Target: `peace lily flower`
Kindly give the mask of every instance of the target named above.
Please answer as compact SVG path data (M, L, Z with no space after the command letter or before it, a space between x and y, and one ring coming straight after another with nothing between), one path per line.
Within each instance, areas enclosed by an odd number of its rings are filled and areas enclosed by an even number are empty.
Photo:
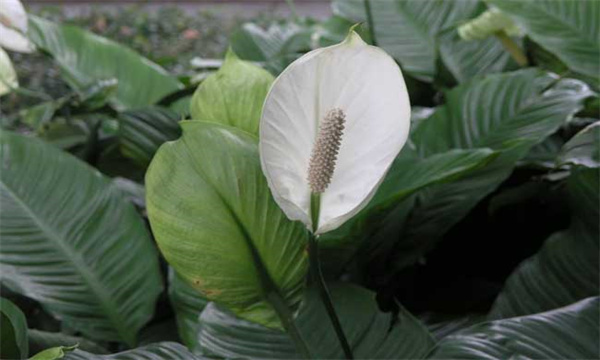
M34 47L25 35L27 33L28 25L27 15L23 6L19 0L1 0L2 4L0 7L0 46L8 50L19 52L28 53L33 51Z
M16 72L8 55L3 49L7 49L12 51L28 53L33 51L34 47L31 43L25 36L27 29L27 15L24 8L19 0L1 0L0 13L0 96L3 96L19 86Z
M260 127L260 152L262 167L275 200L290 219L301 221L317 235L336 229L366 206L375 193L395 158L405 143L409 132L410 106L406 86L400 69L393 59L381 49L367 44L352 30L348 37L340 44L312 51L292 63L274 82L264 104Z

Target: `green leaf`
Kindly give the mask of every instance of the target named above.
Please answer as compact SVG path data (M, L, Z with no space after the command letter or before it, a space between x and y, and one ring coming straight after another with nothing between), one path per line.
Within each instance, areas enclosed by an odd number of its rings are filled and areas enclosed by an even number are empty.
M595 78L597 82L600 77L600 64L598 60L600 56L600 45L598 41L598 35L600 31L600 2L594 1L548 0L534 1L505 0L488 0L493 4L513 18L517 23L523 27L528 36L555 55L574 71Z
M246 23L239 29L233 33L230 39L230 43L233 50L241 59L262 63L270 72L277 74L284 70L287 66L308 50L310 50L310 42L313 31L309 23L305 24L298 22L286 22L284 23L273 23L266 30L253 23Z
M26 359L28 355L27 324L25 316L17 306L7 299L3 298L0 298L0 332L1 336L0 341L0 358L5 359Z
M558 166L567 164L592 168L600 167L600 121L597 121L584 129L577 134L564 145L557 159Z
M134 51L110 40L96 35L71 25L59 25L35 16L29 16L29 36L32 42L40 49L50 54L60 67L69 83L75 90L82 92L92 84L100 80L117 79L118 85L116 94L112 97L111 102L116 108L123 109L152 105L166 95L182 87L181 83L156 64L138 54Z
M49 312L70 326L93 338L111 341L121 340L134 345L137 331L149 320L153 313L155 301L162 288L157 255L144 223L133 207L111 183L97 171L74 157L38 140L4 131L0 133L0 188L3 210L0 214L0 236L2 240L2 251L0 255L0 271L2 283L14 291L36 300Z
M436 347L433 353L429 358L436 359L595 359L600 357L598 339L600 335L599 330L600 302L599 297L583 300L570 306L552 311L534 315L479 324L457 334L443 339Z
M169 296L176 318L179 335L186 346L195 352L198 350L197 345L197 338L199 330L199 317L202 311L208 303L199 293L178 274L174 270L170 269L169 276Z
M460 315L440 313L435 313L427 312L418 317L428 328L434 338L438 341L450 335L470 327L485 320L485 316L478 314L464 314Z
M210 122L220 123L244 130L252 134L257 135L263 104L274 78L270 73L246 61L242 61L230 50L226 56L225 62L218 72L205 79L198 87L192 99L190 108L192 119Z
M341 283L330 286L333 303L351 347L356 358L381 359L411 359L422 358L434 344L433 338L422 324L402 308L398 316L379 311L374 293L356 286ZM302 356L296 352L293 344L286 333L271 329L237 318L232 314L211 302L202 313L199 338L200 344L204 353L226 358L275 359L298 359ZM313 357L319 359L340 359L344 356L316 289L309 289L296 321Z
M360 213L336 231L323 235L321 239L323 246L322 253L329 263L324 266L334 267L346 263L353 254L360 254L359 262L366 263L372 262L382 266L386 263L380 261L379 256L387 256L396 239L386 235L390 230L397 231L398 227L402 227L402 223L393 220L398 215L394 212L413 194L418 191L438 183L454 181L485 165L496 157L496 153L488 149L462 150L454 150L424 158L420 158L409 148L405 148L394 162L378 191L367 207Z
M438 108L430 118L422 122L412 137L418 151L423 156L446 152L452 149L490 148L501 153L486 166L476 170L460 180L426 188L418 193L418 205L402 213L408 217L408 222L393 235L397 239L401 239L394 254L397 270L413 263L426 251L449 229L466 215L478 202L497 188L511 173L517 161L523 158L533 146L553 133L583 107L583 101L592 93L584 83L571 79L557 79L553 76L535 69L529 69L510 73L493 75L457 87L446 93L446 104ZM396 223L402 223L401 219L396 219Z
M265 299L278 291L290 308L296 309L300 303L307 266L306 241L305 228L299 223L290 222L273 200L261 170L256 138L243 131L223 125L198 121L183 121L183 138L163 145L154 158L146 175L147 209L152 229L162 253L174 269L208 299L226 306L241 317L271 327L281 327L280 322L272 306Z
M556 161L561 149L565 142L559 134L553 134L548 137L542 142L532 147L526 156L519 161L518 165L523 166L551 170L556 167Z
M67 353L76 349L78 345L74 345L69 347L63 346L54 347L43 351L38 353L34 356L29 359L31 360L54 360L63 359Z
M598 220L600 216L600 206L598 202L600 195L600 169L577 169L567 182L567 190L572 216L570 227L566 230L553 234L538 253L521 264L508 279L503 290L495 302L489 315L490 318L495 319L531 314L549 310L568 305L590 296L600 295L600 246L598 242L600 235Z
M450 181L460 178L474 169L484 166L495 158L498 154L490 149L482 148L469 150L454 149L444 153L436 154L423 158L416 156L400 156L396 159L387 175L367 209L384 208L389 208L416 191L424 187L437 183Z
M161 342L110 355L96 355L84 351L78 350L68 353L64 359L67 360L204 360L209 358L201 356L195 355L182 345L174 342Z
M500 150L509 148L521 142L535 144L555 132L557 128L568 120L583 107L583 101L593 94L584 83L571 79L558 79L553 75L534 69L528 69L510 73L493 75L460 86L446 93L446 104L438 109L431 118L423 122L414 135L414 141L419 152L423 154L434 154L456 148L466 149L484 147Z
M318 24L312 37L311 42L316 43L322 47L335 45L343 41L348 35L350 29L356 31L363 40L368 43L372 42L368 28L365 24L356 24L355 22L339 16L333 15L324 21Z
M95 343L84 338L68 335L63 333L59 333L43 331L33 329L29 329L27 332L30 349L30 352L37 353L49 348L65 346L70 347L77 345L77 349L90 352L97 354L106 354L107 350Z
M124 194L126 198L134 204L137 208L141 209L145 209L145 190L144 186L138 183L133 181L126 178L119 177L115 177L112 181L114 186L120 190Z
M464 0L460 1L448 0L433 1L405 0L371 1L370 3L376 43L397 60L405 72L420 80L432 82L436 74L436 60L439 56L458 81L465 81L475 75L501 71L505 66L509 58L499 42L494 39L466 42L461 40L455 28L461 23L476 16L485 11L485 6L477 0ZM364 0L335 0L333 4L334 14L357 21L366 21Z
M157 107L149 107L140 109L125 111L119 115L119 140L121 150L126 157L130 158L143 167L147 167L157 150L164 142L177 139L181 134L181 130L178 124L182 117L174 112L165 108Z

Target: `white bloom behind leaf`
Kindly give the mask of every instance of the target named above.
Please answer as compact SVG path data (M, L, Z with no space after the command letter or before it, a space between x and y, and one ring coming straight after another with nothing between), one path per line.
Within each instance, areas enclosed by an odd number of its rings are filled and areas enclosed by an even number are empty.
M290 219L302 221L309 229L321 234L337 228L363 208L372 197L408 137L410 120L410 105L406 86L400 69L393 59L381 49L367 44L352 30L348 37L340 44L312 51L295 61L275 80L264 104L260 127L260 151L262 166L275 200ZM318 224L313 225L311 219L311 193L320 193L320 200ZM309 184L309 167L311 180L318 179L318 184ZM329 173L315 174L317 167ZM322 122L329 117L332 124ZM314 150L316 159L311 159Z
M12 63L7 53L0 47L0 97L10 92L12 88L18 88L18 82L16 73Z
M0 0L0 47L17 52L29 53L34 51L34 46L28 39L26 36L28 27L28 22L27 15L23 6L19 0Z

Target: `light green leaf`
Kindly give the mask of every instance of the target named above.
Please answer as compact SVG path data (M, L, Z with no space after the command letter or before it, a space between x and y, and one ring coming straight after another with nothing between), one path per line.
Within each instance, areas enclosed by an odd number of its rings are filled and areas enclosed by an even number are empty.
M361 359L413 359L422 358L434 344L433 338L422 324L402 308L397 318L390 313L381 312L378 308L374 293L356 286L345 284L331 284L330 289L336 310L355 357ZM296 352L292 342L286 333L271 329L237 318L232 314L211 302L202 313L199 338L201 347L206 354L229 358L270 359L298 359L303 357ZM306 292L306 296L296 321L313 357L317 359L340 359L344 356L316 289L311 289Z
M0 214L0 236L2 240L2 251L0 255L0 271L2 283L12 290L40 302L46 310L70 326L93 338L111 341L123 341L134 345L137 331L149 320L153 313L155 301L162 288L157 255L142 218L105 176L76 158L40 141L5 131L0 131L0 192L3 210Z
M198 350L197 345L197 338L199 331L199 317L202 311L208 303L197 291L172 269L170 269L169 276L169 296L176 318L179 335L186 346L195 352Z
M70 347L77 345L77 349L90 352L97 354L106 354L107 350L95 343L82 337L78 337L60 333L50 332L32 329L28 329L27 333L31 353L37 353L49 348L65 346Z
M523 27L527 35L542 46L553 53L574 71L595 78L597 82L600 77L600 44L597 39L600 32L600 1L542 0L531 1L511 0L487 0L512 17L517 23Z
M162 253L174 269L208 299L226 306L240 317L271 327L281 327L280 322L272 306L266 299L276 292L280 293L289 307L295 309L299 306L307 267L306 240L305 230L301 224L290 222L274 202L261 170L256 138L241 130L219 124L196 121L186 121L182 123L183 135L178 141L167 143L159 149L146 175L147 209L152 229Z
M147 167L158 149L164 142L177 139L181 134L181 130L178 124L182 117L174 112L165 108L159 107L149 107L145 108L126 111L119 115L119 136L120 148L122 152L126 157L130 158L143 167Z
M27 328L27 324L25 316L19 308L9 300L4 298L0 298L0 358L5 359L27 359L28 353Z
M600 295L600 246L598 242L600 235L598 220L600 213L598 199L600 199L600 169L595 169L579 169L568 179L567 190L572 216L570 227L566 230L553 234L538 253L521 264L508 279L503 290L495 302L489 315L490 319L496 319L536 313L568 305L590 296Z
M583 101L592 93L584 83L571 79L557 79L553 76L535 69L529 69L510 73L491 76L462 85L446 93L446 104L438 108L430 118L423 121L413 135L413 140L419 153L423 156L446 152L452 149L472 149L484 147L499 151L500 155L486 166L476 170L458 181L433 186L420 191L418 205L410 210L403 212L410 219L393 236L401 240L397 247L395 263L398 269L413 263L441 237L451 227L463 218L479 201L498 187L511 173L517 161L523 158L533 146L553 133L583 107ZM396 223L402 223L401 219L396 219Z
M274 78L270 73L246 61L242 61L230 50L227 54L224 64L217 73L210 76L199 85L192 99L190 108L192 119L210 122L220 123L238 128L257 136L263 104Z
M63 359L67 353L76 349L77 345L67 347L65 346L60 346L47 349L38 353L34 356L29 359L31 360L54 360Z
M118 83L117 93L111 98L111 103L119 109L125 109L152 105L166 95L181 88L182 84L174 77L170 76L164 69L130 49L103 37L98 36L74 26L68 25L59 25L35 16L30 16L29 27L29 37L38 48L50 54L60 67L70 85L76 90L81 92L92 84L100 80L117 79Z
M172 342L161 342L110 355L96 355L84 351L78 350L68 353L64 359L67 360L204 360L209 358L193 354L184 346L178 343Z
M600 167L600 122L599 120L581 131L568 141L563 147L558 157L557 162L558 166L569 164L579 166L583 166L591 168L596 168Z
M496 8L492 8L487 10L475 18L463 24L458 28L458 32L461 38L468 41L484 39L491 36L500 31L504 31L508 35L519 35L520 31L517 25L513 22L511 18Z
M479 324L461 332L443 339L436 347L433 353L429 358L434 359L543 359L596 359L600 357L599 344L599 317L600 299L596 297L584 300L569 306L552 311L533 315Z
M0 97L12 91L10 90L19 86L16 72L10 59L7 53L0 47Z
M477 0L464 0L460 1L450 0L431 1L411 0L388 0L384 1L370 0L376 44L381 47L398 61L405 72L420 80L432 82L436 74L436 61L438 54L457 80L465 81L475 75L501 71L507 63L509 57L497 40L491 39L469 42L461 40L455 28L462 22L472 18L485 11L485 6ZM334 14L357 21L366 21L364 0L335 0L333 4Z

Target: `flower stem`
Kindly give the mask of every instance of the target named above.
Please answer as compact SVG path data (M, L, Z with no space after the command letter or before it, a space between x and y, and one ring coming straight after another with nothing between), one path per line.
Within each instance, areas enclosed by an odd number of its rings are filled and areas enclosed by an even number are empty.
M521 48L507 35L505 31L501 30L493 34L496 36L503 46L510 54L520 67L524 67L528 65L528 61L527 57Z
M309 240L309 251L310 271L314 282L317 286L321 300L326 309L328 315L335 331L346 358L347 359L353 359L353 355L346 337L344 333L332 302L330 294L323 277L320 265L318 243L316 237L312 232L308 232Z
M373 46L377 46L377 44L374 27L374 23L370 1L371 0L364 0L364 5L365 9L366 19L369 30L370 35L371 37L371 41Z
M267 299L277 313L285 329L290 336L297 350L304 359L312 359L309 349L300 332L296 324L292 313L280 294L271 291L267 296Z

